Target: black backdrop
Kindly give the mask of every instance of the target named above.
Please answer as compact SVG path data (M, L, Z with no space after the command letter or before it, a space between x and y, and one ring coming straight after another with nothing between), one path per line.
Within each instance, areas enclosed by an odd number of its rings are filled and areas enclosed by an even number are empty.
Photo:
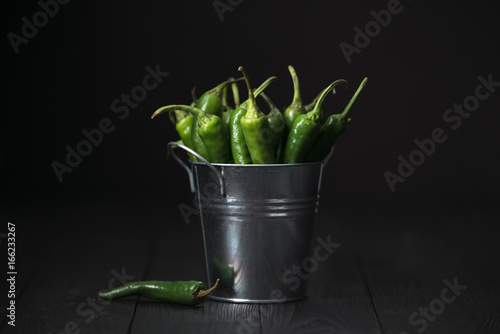
M23 27L41 8L38 2L8 0L1 3L3 47L2 74L1 183L2 219L15 221L23 213L50 207L53 213L64 207L92 201L102 203L158 197L175 204L190 200L187 175L173 160L165 160L166 142L178 138L167 117L150 120L150 115L159 106L175 103L189 103L192 86L204 91L231 76L238 76L237 67L244 64L255 86L273 74L280 80L268 88L268 93L280 108L291 102L292 86L286 65L293 64L300 77L304 99L308 102L331 81L342 77L350 81L350 89L328 97L326 105L330 113L340 111L365 75L371 80L354 111L352 126L339 140L323 182L323 201L354 205L384 202L390 207L403 203L416 207L434 205L497 205L499 182L498 135L500 87L476 107L472 98L467 100L474 110L455 131L443 118L446 110L474 95L479 82L478 76L500 82L498 24L492 0L465 4L454 2L395 1L210 1L199 2L165 1L124 2L120 1L72 1L60 5L54 17L35 16L40 26L36 35L21 41ZM402 183L397 183L393 193L383 175L387 171L397 174L399 154L406 158L418 147L413 141L428 139L435 128L442 128L448 138ZM114 130L104 135L101 143L59 182L52 166L54 161L65 163L66 147L75 148L85 137L82 131L95 129L107 117ZM144 82L148 67L170 73L127 115L113 112L111 103ZM379 12L389 6L395 13L385 27L370 25L370 41L355 40L357 27L363 30L368 23L375 20L372 11ZM360 46L348 63L339 44L343 42Z

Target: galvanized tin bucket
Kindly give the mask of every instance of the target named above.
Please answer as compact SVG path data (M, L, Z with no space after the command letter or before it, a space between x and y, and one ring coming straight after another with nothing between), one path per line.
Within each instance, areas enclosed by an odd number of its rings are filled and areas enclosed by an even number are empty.
M213 300L242 303L275 303L299 300L306 296L307 280L293 269L298 266L309 256L315 215L318 208L320 187L324 162L292 164L247 165L210 163L186 146L171 141L168 145L172 155L188 172L192 191L197 193L203 234L208 280L210 287L219 278L219 286L208 296ZM192 162L189 168L172 150L173 145L179 147L194 155L204 162Z

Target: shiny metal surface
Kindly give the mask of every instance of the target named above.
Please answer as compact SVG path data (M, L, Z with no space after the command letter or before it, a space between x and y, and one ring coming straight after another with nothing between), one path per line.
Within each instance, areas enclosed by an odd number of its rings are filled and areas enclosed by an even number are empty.
M212 299L229 302L256 303L273 303L299 300L306 296L307 280L294 270L309 256L314 221L318 205L323 163L258 165L214 164L195 162L191 164L197 195L203 233L208 280L207 284L212 285L220 277L219 286L208 296ZM220 176L223 178L224 196L222 196Z

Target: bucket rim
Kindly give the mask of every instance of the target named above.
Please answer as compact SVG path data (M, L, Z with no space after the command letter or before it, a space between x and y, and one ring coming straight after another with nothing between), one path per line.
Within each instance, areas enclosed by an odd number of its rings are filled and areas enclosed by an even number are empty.
M324 164L326 160L320 160L322 161L312 162L301 163L285 164L276 163L274 164L245 164L223 163L212 163L210 164L214 166L229 167L238 167L249 168L272 167L297 167L311 165L317 165ZM204 165L206 166L207 164L203 162L197 162L189 160L188 161L189 163L195 165Z
M315 162L311 162L287 164L281 164L277 163L271 164L238 164L216 163L211 163L192 149L178 142L169 142L167 145L173 158L185 169L189 176L191 192L195 194L196 189L192 170L193 166L204 165L214 172L219 180L220 186L220 193L222 197L226 197L225 188L225 183L221 171L214 167L221 167L222 172L226 166L233 168L239 167L244 168L269 168L271 167L280 169L281 168L298 168L306 166L313 166L320 165L322 170L329 160L333 152L333 147L328 156L323 160ZM172 147L178 147L187 152L192 154L202 162L194 162L189 159L188 160L192 167L190 167L178 157L173 150Z

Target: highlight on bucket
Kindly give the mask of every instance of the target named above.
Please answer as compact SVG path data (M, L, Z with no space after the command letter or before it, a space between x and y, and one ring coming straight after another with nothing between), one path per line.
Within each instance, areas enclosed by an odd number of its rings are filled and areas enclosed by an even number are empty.
M298 300L306 297L307 281L295 274L289 274L283 277L287 270L309 256L314 222L319 203L319 194L324 161L299 164L248 165L226 164L213 164L206 161L192 162L189 168L172 150L171 155L188 171L192 189L197 195L204 242L206 265L209 285L220 277L219 286L208 297L214 300L249 303L272 303ZM172 141L168 147L179 147L203 160L201 156L183 145ZM301 279L301 283L297 288L296 279Z

